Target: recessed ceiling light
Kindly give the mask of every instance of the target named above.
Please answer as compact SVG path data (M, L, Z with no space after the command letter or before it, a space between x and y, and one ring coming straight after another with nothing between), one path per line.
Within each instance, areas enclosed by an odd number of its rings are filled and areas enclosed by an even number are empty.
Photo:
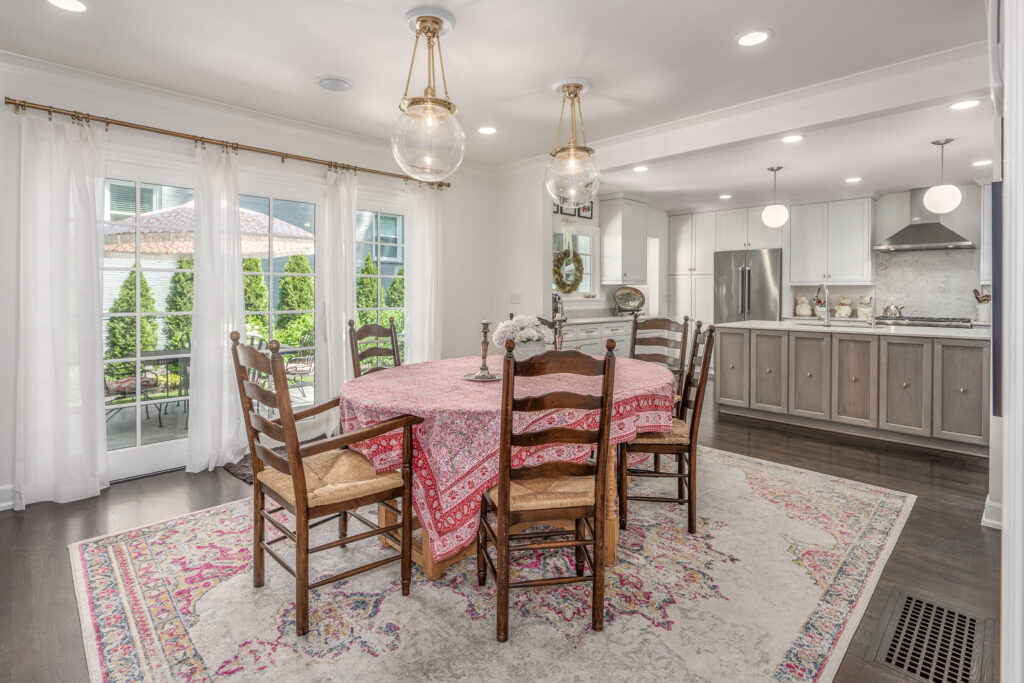
M763 43L772 37L772 31L765 29L759 29L742 34L736 38L736 43L741 46L746 47L752 47Z
M492 135L496 133L497 128L490 126L479 127L478 131L480 134L487 135Z
M640 173L645 172L649 170L647 166L642 165L638 165L638 166L633 167L633 171L636 172Z
M782 138L782 142L787 143L795 143L801 141L803 138L803 136L798 134L794 134L792 135L788 135Z
M718 196L720 200L727 200L732 198L732 194L722 194Z
M845 179L846 184L847 183L858 183L862 181L862 177L849 177Z
M354 83L349 79L344 77L332 75L324 75L315 80L320 86L329 91L340 92L348 91L354 87Z
M84 3L79 0L48 0L49 3L54 6L63 10L77 13L86 11L87 7Z
M988 166L992 164L992 160L980 160L972 163L973 166L978 167Z
M956 111L965 110L973 108L980 104L979 100L975 99L960 101L949 106L949 109Z

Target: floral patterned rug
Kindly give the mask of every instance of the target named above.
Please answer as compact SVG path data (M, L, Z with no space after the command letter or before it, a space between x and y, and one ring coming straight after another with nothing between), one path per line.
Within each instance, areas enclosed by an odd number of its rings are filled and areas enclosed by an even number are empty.
M251 501L238 501L135 529L73 544L70 551L90 674L93 681L302 680L567 680L832 680L912 507L915 496L702 447L698 534L687 534L684 506L633 502L617 565L608 572L604 632L590 632L589 587L565 586L514 591L511 598L509 643L495 642L494 585L477 586L474 557L450 568L438 582L429 582L416 568L410 597L401 597L397 564L316 589L310 597L310 634L295 636L293 579L268 556L265 587L251 587ZM313 580L383 554L376 542L361 542L349 548L315 554L310 565ZM566 555L520 553L512 577L573 572L572 560ZM328 541L336 525L315 528L313 543ZM642 484L649 492L674 484L667 481Z

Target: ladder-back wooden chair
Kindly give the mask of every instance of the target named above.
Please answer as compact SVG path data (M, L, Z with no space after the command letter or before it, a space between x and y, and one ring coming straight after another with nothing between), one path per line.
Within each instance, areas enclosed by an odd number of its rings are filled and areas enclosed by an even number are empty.
M685 370L685 354L688 341L689 316L684 316L682 324L667 318L656 318L640 321L634 313L629 358L662 364L669 368L678 378ZM637 347L656 347L668 349L670 353L654 353L642 348L638 351ZM642 338L637 332L660 331L667 334ZM656 471L660 471L660 457L655 455L654 466ZM675 398L676 404L682 399L678 393ZM672 354L673 349L678 355Z
M488 569L497 581L497 640L504 643L508 638L509 589L583 582L593 583L592 626L595 631L603 630L605 583L605 548L606 487L609 463L608 456L614 376L614 340L606 341L607 352L602 360L574 351L549 351L521 362L516 361L513 354L514 341L507 341L504 363L498 484L484 494L477 543L477 571L479 585L485 585ZM576 575L509 582L509 554L518 551L574 549ZM558 409L599 410L597 431L558 427L532 432L513 433L513 413L547 411ZM533 467L511 468L512 448L566 443L596 445L596 458L590 463L553 462ZM516 378L561 374L602 377L601 395L556 391L537 396L515 398ZM524 523L533 524L551 519L574 520L574 531L559 530L511 533L511 526ZM495 559L490 556L488 544L495 546ZM571 540L550 540L559 536L571 536ZM495 513L495 524L491 524L488 513ZM566 387L574 386L572 380L567 380Z
M264 585L264 552L271 556L295 577L296 601L296 628L299 636L308 633L308 597L311 589L400 560L402 593L408 596L411 570L411 491L412 427L423 419L409 415L399 416L369 427L337 436L300 444L295 422L338 408L337 398L299 411L292 410L286 368L278 340L269 341L269 357L250 345L239 343L240 333L232 332L232 354L254 476L253 584L256 588ZM400 553L320 580L309 584L309 555L384 534L400 546ZM396 430L403 430L403 463L401 471L377 475L373 465L362 455L348 449L348 445ZM381 527L355 512L356 508L376 503L390 509L402 521ZM310 529L337 518L339 539L309 548ZM291 567L272 546L288 538L295 544L295 564ZM355 518L371 530L348 536L348 516ZM285 509L294 518L294 531L272 516ZM270 523L283 534L270 542L265 540L265 521ZM257 404L279 413L273 420L258 414ZM279 507L265 510L265 498L275 501ZM265 440L283 443L283 447L272 448ZM401 511L390 502L401 497ZM257 378L266 377L266 388Z
M353 366L353 376L357 378L363 375L382 370L389 366L376 366L363 370L362 361L371 358L380 357L391 358L394 367L401 366L400 348L393 318L389 318L389 326L386 327L378 324L369 324L356 328L353 320L348 320L349 334L349 340ZM359 342L372 337L378 343L389 342L391 347L375 346L359 350Z
M556 315L553 321L537 316L538 323L553 331L555 350L561 351L563 348L563 338L564 318L560 315ZM513 320L516 314L509 312L509 320Z
M714 324L701 332L702 322L696 321L694 340L686 373L680 373L677 392L681 398L678 402L671 432L652 432L640 434L633 440L621 446L618 453L619 519L620 529L626 529L628 500L641 500L682 504L687 502L688 532L696 532L696 504L697 488L696 472L697 438L714 342ZM677 497L628 495L628 477L672 478L677 480ZM653 470L628 467L629 453L654 453L655 466ZM658 459L661 454L676 455L676 472L661 472Z

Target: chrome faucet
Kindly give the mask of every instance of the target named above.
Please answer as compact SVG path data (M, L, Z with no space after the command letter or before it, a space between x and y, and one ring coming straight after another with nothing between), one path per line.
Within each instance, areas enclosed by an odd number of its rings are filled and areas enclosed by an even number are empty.
M822 290L824 290L824 305L825 311L824 320L824 324L827 328L831 326L830 299L829 290L827 284L823 282L816 291L815 296L815 300L817 301Z

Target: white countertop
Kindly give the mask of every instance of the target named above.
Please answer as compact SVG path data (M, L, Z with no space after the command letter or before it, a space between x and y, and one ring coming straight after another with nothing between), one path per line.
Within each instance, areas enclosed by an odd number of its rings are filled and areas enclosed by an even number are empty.
M632 323L632 316L600 316L601 317L567 318L564 325L587 325L605 323ZM642 315L641 320L646 319Z
M858 323L853 321L837 322L826 328L821 320L796 321L791 319L784 321L745 321L715 324L715 328L731 328L784 331L818 331L842 334L865 334L956 339L976 339L987 340L991 338L991 326L966 328L934 327L902 325L898 326L877 325L873 327L865 322Z

